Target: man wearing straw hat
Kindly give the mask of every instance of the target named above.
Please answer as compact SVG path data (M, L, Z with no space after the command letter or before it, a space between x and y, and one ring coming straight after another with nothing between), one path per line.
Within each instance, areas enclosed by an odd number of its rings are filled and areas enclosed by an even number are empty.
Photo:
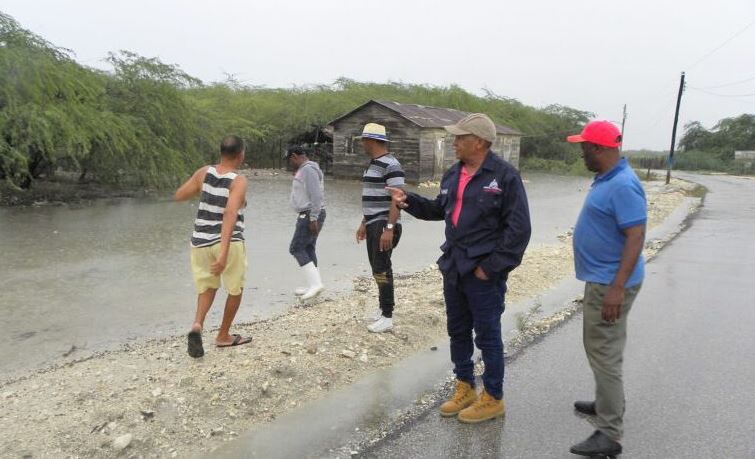
M364 173L362 197L363 219L356 233L357 243L366 239L369 262L379 291L379 310L368 315L367 319L373 322L366 328L373 333L387 332L393 328L393 311L395 306L393 276L391 256L401 237L400 210L392 204L390 192L385 187L394 187L398 189L404 186L405 175L400 163L387 149L389 141L384 126L374 123L368 123L364 127L361 137L361 142L366 153L371 159L368 167Z
M531 230L527 199L522 181L516 169L489 149L496 138L497 128L488 116L480 113L469 115L454 125L444 127L455 138L453 143L458 160L442 178L439 195L433 200L397 189L390 189L395 204L417 218L427 220L445 220L446 241L441 248L443 253L437 264L442 273L451 356L457 381L453 396L440 406L440 414L445 417L455 416L463 423L477 423L505 415L503 396L504 358L501 325L507 277L520 263L529 241ZM472 359L475 343L480 350L485 368L482 378L484 388L479 396L475 388L474 365Z

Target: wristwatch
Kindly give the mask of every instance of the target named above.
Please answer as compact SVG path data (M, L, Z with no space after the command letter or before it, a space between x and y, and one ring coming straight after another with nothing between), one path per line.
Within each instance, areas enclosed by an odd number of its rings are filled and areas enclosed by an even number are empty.
M388 223L387 225L386 223L385 229L388 230L393 230L395 225L390 223Z

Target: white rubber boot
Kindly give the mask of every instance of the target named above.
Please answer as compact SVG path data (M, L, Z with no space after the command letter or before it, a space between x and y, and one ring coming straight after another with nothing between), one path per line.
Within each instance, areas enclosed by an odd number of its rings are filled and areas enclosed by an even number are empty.
M302 267L308 282L309 286L306 292L301 297L302 300L309 300L319 295L324 289L319 271L312 261Z

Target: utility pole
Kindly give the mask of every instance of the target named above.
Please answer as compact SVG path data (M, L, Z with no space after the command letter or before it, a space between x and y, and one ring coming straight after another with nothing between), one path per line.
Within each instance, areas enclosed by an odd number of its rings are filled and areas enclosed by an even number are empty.
M622 142L619 148L621 152L622 150L623 152L623 143L625 139L625 131L624 133L626 119L627 117L627 106L625 103L623 107L623 112L621 128Z
M673 125L671 143L669 155L667 162L667 167L666 184L670 183L671 174L671 170L673 167L673 158L675 147L676 135L679 113L682 94L684 89L685 81L685 74L683 71L681 75L676 106L675 115Z

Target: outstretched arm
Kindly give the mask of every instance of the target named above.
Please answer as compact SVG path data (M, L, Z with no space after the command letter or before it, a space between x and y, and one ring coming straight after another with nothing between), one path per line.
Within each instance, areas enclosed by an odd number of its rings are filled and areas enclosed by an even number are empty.
M207 170L207 166L206 166L199 169L185 182L178 188L174 195L174 201L183 201L188 200L196 196L200 193L205 174Z
M416 218L424 220L444 220L445 216L445 210L441 203L442 195L439 194L435 199L429 199L414 193L407 193L402 189L391 187L385 187L391 193L393 204L399 208L404 210Z

